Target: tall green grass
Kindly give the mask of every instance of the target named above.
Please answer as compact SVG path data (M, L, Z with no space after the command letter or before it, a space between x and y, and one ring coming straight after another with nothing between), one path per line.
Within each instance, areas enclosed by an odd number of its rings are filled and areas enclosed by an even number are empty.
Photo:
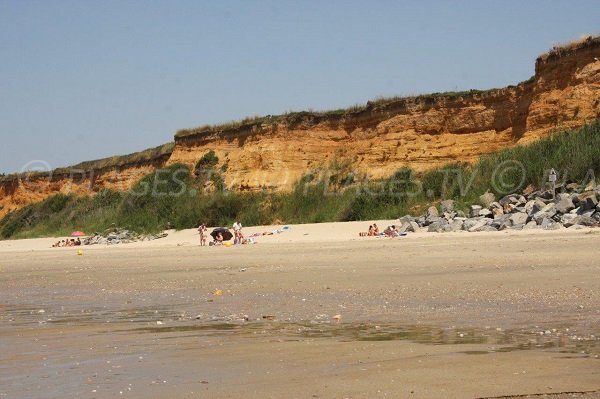
M216 190L209 193L203 191L207 178L213 181L212 176L196 175L183 165L175 165L155 171L141 179L130 191L123 193L104 190L91 197L82 198L71 195L59 194L6 215L0 222L0 239L65 235L78 228L87 232L102 231L114 225L142 232L154 232L170 227L178 229L195 227L201 222L211 225L230 225L236 218L246 225L260 225L274 223L302 223L395 218L408 213L418 214L431 204L444 199L454 199L460 209L477 202L480 195L490 190L499 197L520 190L530 185L537 188L543 187L550 169L554 168L559 174L559 185L567 182L590 183L600 171L600 120L579 129L555 134L527 146L518 146L484 156L475 164L452 164L420 174L406 168L401 169L388 179L377 181L370 181L351 172L351 162L336 160L331 164L329 173L305 176L290 193L274 193L266 192L240 193L226 191L221 185L215 184ZM220 177L219 171L214 171L214 176Z

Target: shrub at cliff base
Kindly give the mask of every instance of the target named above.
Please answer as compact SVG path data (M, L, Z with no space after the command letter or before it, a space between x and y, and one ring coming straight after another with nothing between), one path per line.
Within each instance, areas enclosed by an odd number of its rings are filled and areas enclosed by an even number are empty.
M572 181L584 184L600 172L600 122L595 122L577 130L554 134L527 146L518 146L484 156L474 165L452 164L418 175L408 168L399 169L390 179L362 184L353 183L341 189L338 182L315 180L311 175L302 179L291 193L239 193L225 191L220 184L213 193L204 193L202 189L206 179L192 174L188 167L179 164L158 170L144 177L128 193L118 193L104 190L91 197L79 198L73 195L59 194L6 215L0 222L0 239L65 235L78 228L88 232L103 231L112 225L143 232L155 232L170 227L178 229L195 227L200 221L212 225L230 225L236 218L246 225L269 224L276 220L288 223L303 223L352 220L389 219L408 213L420 213L431 204L443 199L454 199L458 208L464 208L478 201L479 196L489 190L500 196L527 186L541 187L547 179L548 169L553 168L559 172L559 183Z

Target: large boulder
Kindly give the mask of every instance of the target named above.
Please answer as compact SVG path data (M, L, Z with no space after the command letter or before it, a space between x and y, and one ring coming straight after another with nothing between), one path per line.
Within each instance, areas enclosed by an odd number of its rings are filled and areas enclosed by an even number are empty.
M549 218L545 218L539 225L540 225L542 229L549 230L554 230L559 228L562 227L560 224Z
M452 200L445 200L441 202L441 207L442 213L450 213L454 211L454 201Z
M456 219L449 223L449 228L451 232L458 232L462 230L463 229L464 221L461 219Z
M427 209L425 217L426 216L427 218L432 217L439 217L439 213L436 207L434 206L432 206Z
M492 213L494 218L500 217L501 216L505 214L503 208L501 207L492 207L490 209Z
M432 223L428 226L428 232L441 232L450 231L445 228L450 225L449 224L447 220L442 218L438 218L440 219Z
M595 218L587 216L577 216L571 223L589 227L593 227L598 226L598 222Z
M482 218L469 228L468 229L469 232L474 232L481 231L488 226L491 221L490 219ZM466 220L465 223L466 225Z
M474 217L478 217L482 208L481 206L477 205L471 205L470 210L469 217L474 218Z
M524 229L528 230L530 229L534 229L538 228L538 227L537 223L533 220L530 220L524 227Z
M486 192L486 193L480 196L479 199L480 203L485 207L490 207L491 204L495 202L496 199L494 194L490 192Z
M493 218L493 212L486 208L482 208L479 212L479 216L491 218Z
M547 203L542 200L543 199L537 198L533 200L533 204L531 208L531 212L530 215L532 215L538 212L539 212L546 207Z
M576 214L569 213L569 214L562 215L560 222L567 228L577 223L573 221L578 217Z
M419 227L417 223L413 221L405 221L401 226L399 231L402 233L405 232L415 232L419 231Z
M562 198L559 198L558 202L556 204L556 211L561 214L565 214L570 212L571 210L575 209L575 205L574 205L572 200L569 195L565 195L567 196L562 196Z
M528 214L524 212L518 212L520 213L515 213L511 215L510 219L513 225L524 225L528 222L529 218Z
M544 200L550 200L554 199L554 195L553 191L549 190L548 190L537 194L537 197Z
M495 227L498 230L504 230L510 227L512 227L513 224L511 218L512 215L508 214L506 214L496 218L492 221L491 226Z
M545 207L541 209L539 213L543 213L547 215L549 216L547 217L553 217L557 212L556 206L554 203L550 203L545 206Z
M597 194L593 191L589 191L581 194L577 197L578 201L578 207L583 211L591 210L595 210L598 205L598 199Z
M423 225L425 227L435 223L439 222L442 218L438 216L429 216L427 217L426 217L424 222Z
M518 204L519 200L519 196L515 194L510 194L506 196L499 200L499 203L503 206L507 205L508 204L514 204L514 205Z

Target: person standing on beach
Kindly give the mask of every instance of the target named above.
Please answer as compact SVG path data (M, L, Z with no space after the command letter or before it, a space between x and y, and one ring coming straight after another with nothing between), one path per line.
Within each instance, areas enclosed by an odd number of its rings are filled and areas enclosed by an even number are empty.
M242 225L239 221L235 221L233 225L234 235L234 244L238 244L242 243L243 237L242 230L241 232L242 226Z
M204 223L202 223L198 228L198 230L200 238L200 246L205 246L206 244L206 237L207 229Z

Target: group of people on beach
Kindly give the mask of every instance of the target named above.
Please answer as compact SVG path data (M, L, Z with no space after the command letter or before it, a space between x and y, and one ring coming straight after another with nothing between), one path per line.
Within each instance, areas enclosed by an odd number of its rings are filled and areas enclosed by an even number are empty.
M62 240L58 241L51 246L53 247L70 247L83 245L79 238L76 239L70 239Z
M246 240L242 231L242 225L240 221L235 221L232 226L233 232L233 236L234 240L233 244L245 244ZM228 229L223 228L218 230L213 236L213 240L208 243L208 245L223 245L224 241L227 241L222 233L227 233ZM208 230L205 223L201 223L197 229L199 233L200 242L200 246L207 246L207 237Z
M359 235L363 237L366 236L376 236L395 237L399 237L401 234L397 226L393 225L387 227L383 232L379 232L379 228L375 222L373 225L369 225L368 231L359 233Z

